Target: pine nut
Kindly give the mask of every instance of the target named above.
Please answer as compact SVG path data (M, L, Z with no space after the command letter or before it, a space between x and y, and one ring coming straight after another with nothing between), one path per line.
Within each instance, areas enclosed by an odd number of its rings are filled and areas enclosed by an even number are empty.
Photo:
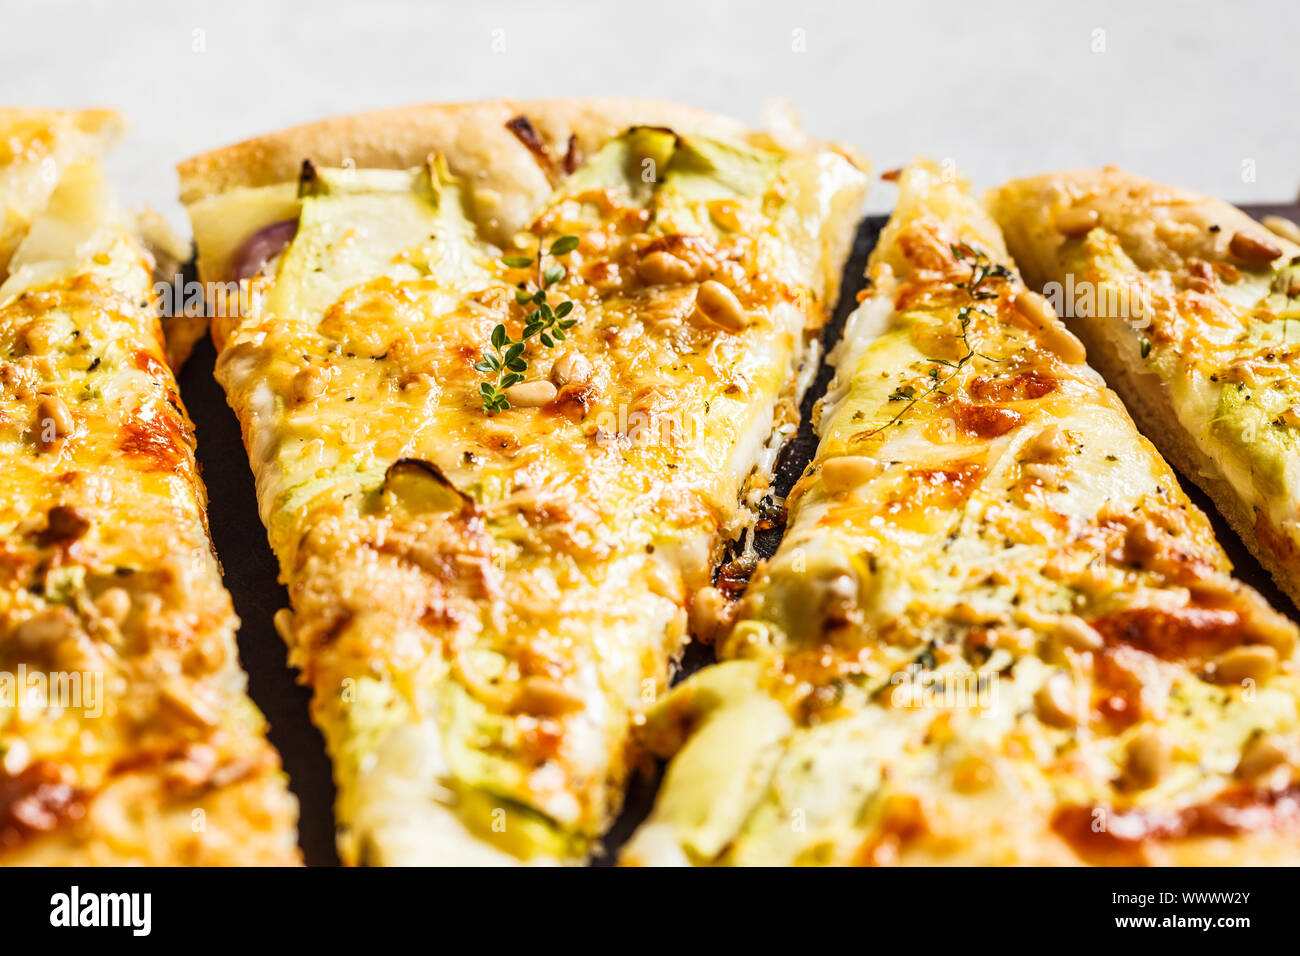
M1124 781L1127 786L1141 790L1148 789L1156 784L1165 771L1169 755L1169 748L1160 734L1155 730L1150 729L1141 732L1130 740L1125 748Z
M527 382L517 383L504 390L505 397L511 406L523 408L544 406L553 401L558 393L556 386L552 382L544 380L536 380Z
M1069 208L1061 211L1055 216L1054 223L1056 230L1065 236L1073 238L1085 235L1100 222L1100 215L1095 209L1087 208Z
M1278 661L1278 653L1272 646L1261 644L1235 647L1217 656L1213 663L1213 675L1216 682L1222 684L1238 684L1247 680L1252 680L1258 683L1267 679L1276 669Z
M1041 338L1043 346L1049 351L1055 354L1063 361L1069 364L1080 364L1086 360L1086 350L1078 338L1062 325L1056 324L1044 329Z
M313 400L323 394L328 384L330 376L328 370L319 366L309 365L296 374L291 383L291 389L293 397L297 402L304 402Z
M1073 727L1080 723L1081 719L1073 681L1065 674L1058 671L1045 681L1034 695L1035 708L1040 720L1052 726L1063 728Z
M1070 451L1070 444L1067 434L1057 425L1053 424L1042 429L1027 445L1026 450L1028 459L1042 461L1056 461Z
M1288 218L1276 215L1269 215L1262 218L1261 223L1276 235L1295 243L1300 244L1300 225Z
M1016 309L1036 326L1040 328L1044 328L1056 325L1058 319L1053 308L1046 298L1039 294L1028 290L1024 290L1016 295L1014 302Z
M1038 329L1041 345L1069 364L1077 364L1086 360L1086 351L1078 339L1060 323L1051 305L1042 295L1025 289L1017 295L1014 301L1016 309Z
M695 270L688 262L666 251L658 250L647 255L640 261L637 267L638 276L645 282L651 284L672 284L693 281L695 277Z
M881 474L882 466L878 460L865 456L841 456L826 461L821 468L821 478L828 491L835 493L851 491Z
M581 710L585 707L585 702L558 682L550 678L541 676L534 676L523 679L512 700L511 707L512 711L549 716L559 716Z
M37 407L37 439L42 448L49 449L56 445L59 440L72 434L75 429L75 421L67 405L59 397L46 395L41 397Z
M693 598L689 615L689 624L691 632L696 638L704 643L710 643L718 637L728 624L728 619L731 606L720 590L710 585L697 590Z
M1285 740L1276 734L1259 734L1249 740L1243 748L1242 754L1235 772L1239 778L1250 779L1264 774L1287 761L1288 757Z
M557 387L575 383L584 383L590 380L592 375L592 368L590 362L579 353L571 352L565 352L554 362L550 375L551 380Z
M1245 261L1255 263L1265 263L1270 262L1284 254L1282 248L1267 238L1258 237L1241 231L1234 234L1229 244L1229 252Z
M1056 620L1054 627L1054 634L1065 644L1077 650L1084 651L1094 651L1100 649L1104 644L1104 640L1098 631L1080 617L1073 615L1064 615Z
M729 288L714 280L705 280L698 289L695 302L696 310L705 320L726 331L734 333L742 331L746 327L747 321L746 313L736 296Z

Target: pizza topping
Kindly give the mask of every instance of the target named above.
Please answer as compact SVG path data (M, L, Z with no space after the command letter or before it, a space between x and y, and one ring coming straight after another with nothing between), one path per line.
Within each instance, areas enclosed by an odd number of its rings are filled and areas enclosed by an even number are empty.
M1284 737L1274 733L1258 733L1251 736L1244 748L1234 774L1239 778L1248 780L1263 776L1292 759L1290 746Z
M123 587L109 587L95 599L95 606L99 613L108 621L118 626L122 625L130 612L132 604L131 596Z
M1191 660L1208 657L1227 648L1234 647L1250 634L1242 613L1235 610L1186 607L1179 608L1137 607L1107 614L1093 620L1091 624L1111 644L1125 644L1168 660Z
M503 394L510 407L531 408L546 406L555 399L559 391L554 384L545 380L534 380L511 385L503 390Z
M382 487L385 498L391 503L399 505L409 513L458 512L474 509L475 503L471 497L458 489L436 464L422 459L404 458L389 465L385 471Z
M47 518L47 527L42 536L44 543L50 544L67 545L83 537L91 526L91 521L83 512L75 507L64 505L58 505L49 510Z
M1124 750L1123 785L1130 790L1145 790L1154 787L1166 770L1169 760L1169 745L1157 728L1144 728L1128 741Z
M0 771L0 850L8 849L37 834L48 832L81 818L85 812L84 798L70 782L57 765L45 761L29 765L15 777Z
M278 256L293 239L300 223L296 218L270 224L259 230L243 242L231 259L231 274L236 281L249 280L264 271L267 265Z
M883 466L879 460L866 456L849 455L831 458L823 463L820 470L821 477L828 490L835 493L851 491L873 479L881 473Z
M1072 727L1082 722L1084 715L1081 697L1069 675L1063 672L1056 672L1044 681L1034 696L1035 710L1040 720L1051 726L1065 728Z
M1015 410L995 405L978 405L961 402L957 402L950 406L950 411L957 425L962 432L973 437L986 439L998 437L1019 426L1023 420L1022 416Z
M43 395L37 405L36 431L38 444L45 450L53 450L61 444L61 439L71 436L75 432L76 424L71 412L63 400L53 395Z
M705 321L727 332L735 334L744 330L748 321L746 313L735 294L723 284L714 280L707 280L699 286L695 301L695 314L703 317Z
M480 383L479 390L483 410L489 413L503 411L516 404L509 395L516 394L531 407L545 404L555 397L554 386L546 382L524 383L527 368L526 343L534 336L549 349L565 339L568 331L576 324L577 318L567 318L574 308L573 301L565 300L553 306L547 302L547 290L567 276L567 270L560 264L545 265L545 256L562 257L576 250L581 242L577 236L567 235L555 240L547 253L539 235L535 281L531 289L521 284L514 294L516 303L530 308L519 340L511 338L504 324L498 324L491 334L491 353L485 351L474 369L496 377ZM534 257L511 255L502 258L503 265L510 269L524 269L533 265ZM525 386L512 392L511 387Z
M326 367L314 365L308 365L295 375L290 386L292 396L296 402L306 402L316 399L324 393L330 380L330 370Z
M1069 238L1075 238L1085 235L1100 223L1100 215L1096 209L1080 207L1071 207L1062 210L1055 215L1054 224L1057 231Z
M1284 250L1271 240L1260 235L1238 230L1232 237L1229 244L1229 251L1235 256L1249 263L1265 263L1270 262L1282 256Z
M583 385L591 380L593 373L591 362L581 354L570 349L564 352L553 364L550 375L551 380L556 386L561 387L572 385Z
M1280 836L1290 836L1300 830L1300 796L1294 787L1280 790L1259 792L1247 789L1226 791L1216 800L1179 809L1145 808L1118 810L1103 806L1067 806L1058 810L1053 819L1053 828L1086 860L1101 862L1117 856L1143 863L1146 845L1197 837L1213 836L1228 837L1249 833L1274 833Z
M637 265L637 275L645 282L653 284L678 284L695 281L697 272L696 268L683 259L663 250L657 250L649 253L641 258Z
M1052 424L1045 427L1032 438L1024 447L1024 455L1027 459L1037 461L1054 461L1060 459L1070 452L1071 446L1067 433L1056 424Z
M980 375L973 378L967 386L970 395L979 401L1001 403L1040 399L1056 390L1059 384L1057 379L1041 372L1032 371L1015 374Z
M1210 668L1210 673L1215 681L1224 684L1242 684L1247 681L1262 682L1268 679L1276 669L1278 664L1278 654L1276 649L1266 644L1252 644L1232 648L1215 657Z

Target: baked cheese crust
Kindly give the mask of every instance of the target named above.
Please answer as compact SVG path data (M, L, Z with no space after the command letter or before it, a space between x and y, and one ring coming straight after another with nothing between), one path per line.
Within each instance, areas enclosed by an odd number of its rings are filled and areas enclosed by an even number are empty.
M88 148L75 156L54 145L65 132L115 124L99 114L40 114L50 125L44 132L29 112L0 111L0 144L34 143L10 150L7 161L24 166L43 150L61 159L33 220L25 222L0 291L0 577L0 863L12 865L161 865L284 864L297 862L295 808L276 754L264 738L265 721L245 694L234 636L237 622L208 539L204 490L193 456L193 430L166 362L145 252L117 211ZM34 208L33 194L5 190L23 175L0 159L0 199L9 210Z
M687 612L725 543L752 520L740 500L763 495L766 478L749 476L795 428L800 368L834 299L866 181L857 161L831 146L751 133L729 121L667 104L612 100L434 106L335 120L233 147L180 167L204 276L217 281L248 273L250 251L289 220L293 241L245 284L247 308L214 322L219 377L244 429L264 520L293 604L276 619L307 684L336 769L341 855L349 864L571 862L588 857L618 808L633 756L628 731L663 688L687 634ZM484 412L475 368L498 323L519 336L537 266L505 265L502 252L531 256L567 235L579 238L554 293L573 302L576 324L553 349L529 342L528 377L549 393L543 404Z
M731 632L718 642L719 661L676 686L647 717L645 744L670 760L654 810L626 847L623 862L639 864L859 864L1296 863L1300 800L1295 771L1300 724L1295 627L1234 578L1206 520L1085 358L1082 346L1017 276L994 223L960 183L926 163L903 174L899 204L871 259L868 288L834 355L836 376L821 406L819 453L788 499L791 521L778 553L756 571Z
M1285 592L1300 606L1300 321L1300 246L1278 236L1237 209L1221 201L1155 184L1115 168L1050 175L1009 183L990 196L993 208L1031 285L1055 284L1098 368L1121 394L1145 431L1186 476L1201 486Z

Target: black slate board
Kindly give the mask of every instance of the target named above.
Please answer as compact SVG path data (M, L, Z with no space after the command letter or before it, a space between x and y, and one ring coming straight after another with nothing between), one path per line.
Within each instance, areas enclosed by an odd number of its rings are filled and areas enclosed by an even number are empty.
M208 489L212 537L223 564L224 579L242 623L238 639L242 663L249 676L249 694L270 721L270 740L278 748L300 804L299 840L307 865L338 865L333 822L335 790L321 736L308 717L309 692L298 684L286 661L286 648L271 623L275 611L288 605L287 592L277 581L278 567L258 515L253 481L236 419L212 375L215 354L209 338L202 339L179 377L182 397L196 426L199 460ZM1300 616L1199 489L1184 479L1183 488L1194 503L1209 515L1216 533L1241 579L1255 587L1277 608L1300 620ZM862 285L866 261L887 218L872 215L861 222L842 280L840 303L823 333L823 357L839 339ZM784 498L817 450L811 422L811 406L826 391L832 372L824 360L803 402L800 429L778 458L775 492ZM624 810L607 837L604 851L592 861L596 866L612 864L619 848L651 810L659 773L652 778L638 777L631 782ZM691 644L675 676L678 680L714 660L711 647ZM759 554L768 558L779 544L783 527L758 532L754 545ZM1246 206L1254 216L1276 213L1300 220L1300 206Z

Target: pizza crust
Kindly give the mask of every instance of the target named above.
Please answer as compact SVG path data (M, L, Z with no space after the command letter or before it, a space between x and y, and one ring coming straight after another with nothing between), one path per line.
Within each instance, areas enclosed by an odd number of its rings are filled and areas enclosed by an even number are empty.
M664 126L679 132L759 142L769 139L734 120L691 107L640 98L595 98L589 99L505 100L412 106L322 120L253 139L191 158L178 165L182 202L189 206L211 195L243 187L258 187L297 180L304 159L334 167L350 162L360 168L409 168L423 163L431 152L444 157L453 173L465 181L480 226L497 241L505 241L525 226L552 190L556 170L561 168L572 143L582 156L590 155L608 138L633 125ZM506 124L522 115L539 136L532 149ZM865 168L865 162L845 152L856 165Z

